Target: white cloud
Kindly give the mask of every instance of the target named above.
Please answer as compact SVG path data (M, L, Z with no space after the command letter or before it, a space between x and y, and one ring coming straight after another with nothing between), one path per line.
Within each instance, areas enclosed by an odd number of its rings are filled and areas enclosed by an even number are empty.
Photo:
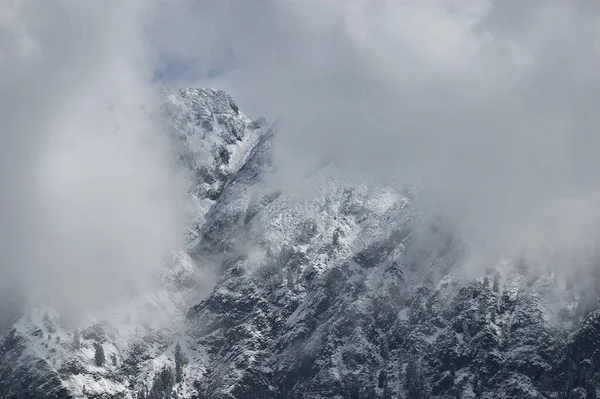
M432 194L423 199L430 208L461 221L484 245L532 240L530 230L563 244L592 238L587 217L598 220L593 200L599 187L598 127L598 64L600 60L598 9L593 3L582 1L525 2L514 0L480 1L348 0L204 0L101 2L70 0L15 0L0 3L0 182L5 192L0 198L0 264L5 272L5 289L16 280L47 287L49 292L102 300L115 277L150 269L179 237L181 187L174 175L154 120L147 118L157 101L150 83L156 69L179 68L177 85L208 85L226 88L251 115L283 116L284 124L277 145L282 181L294 181L323 159L334 160L345 172L372 175L402 184L424 179ZM559 206L561 216L549 227L543 213ZM166 59L177 60L181 65L164 65ZM553 234L558 226L565 226L560 235Z
M150 82L153 70L151 48L144 34L145 24L151 12L151 2L142 1L112 2L93 2L70 0L31 0L23 2L4 3L0 15L0 59L0 181L4 194L0 203L0 264L7 275L31 292L80 305L104 305L121 290L120 284L127 280L142 284L182 237L183 186L172 164L168 141L156 119L157 94Z
M163 2L171 13L157 31L163 33L177 23L177 34L172 38L192 58L201 60L179 84L215 85L229 89L251 114L284 115L284 125L278 143L283 182L298 179L305 169L324 158L334 160L347 171L376 175L403 183L423 179L431 189L430 207L459 220L487 245L501 245L537 219L542 209L551 208L568 197L587 198L596 194L600 167L597 154L599 115L594 109L598 99L598 10L593 3L582 1L562 2L483 1L339 0L318 1L296 0ZM212 60L193 57L223 43L232 48L236 66L216 80L200 79ZM540 228L547 239L558 239L552 232ZM584 235L584 229L571 225L579 233L568 237ZM178 19L179 13L185 13L185 20Z

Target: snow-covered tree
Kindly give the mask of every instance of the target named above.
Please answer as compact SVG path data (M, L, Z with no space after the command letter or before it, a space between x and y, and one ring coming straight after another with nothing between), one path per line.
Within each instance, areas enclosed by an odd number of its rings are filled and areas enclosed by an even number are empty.
M80 333L77 329L74 333L73 338L72 346L74 350L79 349L81 345L81 342Z
M95 351L94 360L95 360L95 364L100 367L103 366L106 360L104 350L102 344L98 343L94 344Z
M177 383L180 383L183 379L183 368L186 362L185 356L183 355L180 344L178 342L175 348L175 378Z

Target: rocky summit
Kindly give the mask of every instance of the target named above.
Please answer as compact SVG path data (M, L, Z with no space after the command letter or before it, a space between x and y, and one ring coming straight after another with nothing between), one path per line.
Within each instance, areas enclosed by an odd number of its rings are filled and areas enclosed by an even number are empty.
M118 301L107 314L72 317L42 303L30 305L10 319L2 333L0 349L0 398L209 398L213 399L304 398L368 399L373 398L596 398L600 355L600 314L598 310L597 266L593 260L577 263L587 277L586 284L549 266L552 255L543 251L498 259L495 263L478 265L468 274L464 267L473 249L469 238L442 219L423 213L418 206L420 189L391 187L379 182L344 179L332 163L308 174L302 188L293 194L278 188L271 178L278 172L273 153L274 140L283 126L269 125L265 119L249 120L227 92L209 89L169 89L162 92L168 133L176 144L178 161L190 177L187 244L155 276L157 288L148 294L132 288L130 298Z

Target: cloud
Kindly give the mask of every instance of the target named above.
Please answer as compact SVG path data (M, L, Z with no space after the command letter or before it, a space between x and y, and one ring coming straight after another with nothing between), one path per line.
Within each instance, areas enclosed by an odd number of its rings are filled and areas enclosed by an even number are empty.
M597 5L585 1L532 3L513 0L463 1L329 0L199 0L103 2L68 0L13 0L0 3L0 183L4 189L0 201L0 266L4 277L3 292L21 284L49 294L100 302L116 293L114 281L129 276L135 280L154 267L180 238L183 185L174 173L159 122L152 118L158 102L152 82L158 77L174 85L218 86L230 91L249 115L284 118L276 146L281 182L294 182L324 160L333 161L348 175L365 175L401 185L423 181L428 188L421 200L426 207L460 222L483 247L521 246L543 239L564 247L597 237L590 221L599 220L596 205L600 160L595 153L600 137L596 132L600 53Z
M559 2L484 1L334 0L259 0L252 2L230 0L221 2L206 1L161 3L168 15L157 30L160 35L177 23L176 35L160 45L168 47L172 41L194 62L177 84L213 85L229 89L249 113L284 117L277 147L282 181L298 179L304 170L324 159L335 161L345 172L375 176L400 184L423 181L429 189L422 199L428 209L437 211L463 224L480 246L502 247L533 231L558 246L569 237L569 245L584 238L594 240L580 224L567 223L578 212L596 219L597 213L574 205L597 196L600 160L595 153L600 137L597 131L600 118L594 108L598 101L598 68L600 57L598 7L587 1ZM227 47L233 54L231 68L216 79L207 78L206 71L222 59L210 56ZM549 231L542 215L560 206L562 218ZM570 230L569 234L555 234L559 224Z
M4 190L0 200L0 267L4 278L3 294L13 287L46 300L66 302L80 306L104 305L133 285L143 285L171 248L179 244L183 231L182 200L185 188L172 163L168 142L156 113L159 102L151 82L155 58L144 32L146 22L152 11L151 2L134 0L125 2L93 2L70 0L31 0L1 3L0 12L0 183Z

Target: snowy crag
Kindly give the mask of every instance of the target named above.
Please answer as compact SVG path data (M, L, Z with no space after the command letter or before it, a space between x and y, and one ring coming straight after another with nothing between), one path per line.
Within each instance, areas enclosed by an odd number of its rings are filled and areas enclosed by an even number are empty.
M192 175L189 200L190 225L187 244L156 277L160 288L149 294L133 295L101 318L78 318L75 322L40 303L26 309L4 330L0 348L0 398L349 398L596 398L596 383L600 369L600 321L596 287L579 283L545 265L549 255L512 257L481 267L481 276L466 278L460 270L471 250L469 240L443 222L423 216L415 206L419 193L417 189L400 190L376 183L345 182L330 164L307 176L308 193L291 195L274 188L269 178L276 170L271 149L278 129L262 119L250 121L226 92L207 89L165 90L165 109L169 121L168 132L178 141L179 161ZM591 259L588 274L597 270ZM589 280L600 281L595 274Z

